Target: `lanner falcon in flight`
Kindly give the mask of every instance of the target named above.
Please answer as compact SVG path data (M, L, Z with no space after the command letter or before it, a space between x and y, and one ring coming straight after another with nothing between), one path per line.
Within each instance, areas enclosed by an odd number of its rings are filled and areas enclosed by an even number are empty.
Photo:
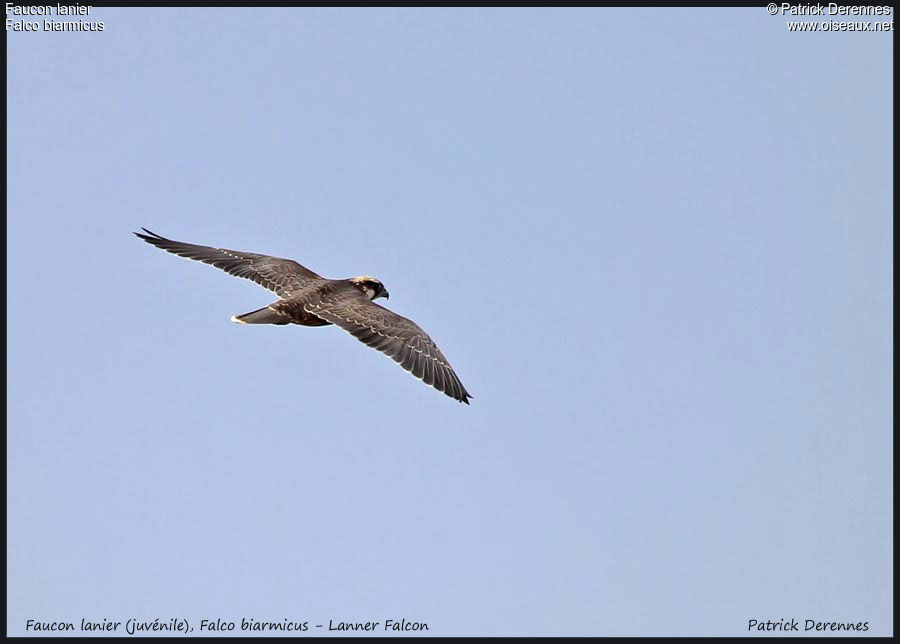
M261 309L232 317L232 321L243 324L262 324L318 326L336 324L369 346L386 354L419 379L460 402L468 404L471 397L446 359L429 336L413 322L375 303L374 299L390 297L383 284L373 277L363 276L337 280L324 278L294 261L265 255L190 244L167 239L143 228L146 234L134 233L141 239L173 254L210 264L235 276L252 280L279 295L279 300Z

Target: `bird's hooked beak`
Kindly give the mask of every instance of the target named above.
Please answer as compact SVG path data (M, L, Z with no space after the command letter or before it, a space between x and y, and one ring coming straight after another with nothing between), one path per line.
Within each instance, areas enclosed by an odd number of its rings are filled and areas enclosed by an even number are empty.
M383 287L382 287L381 292L381 294L385 299L389 299L389 294L387 290Z

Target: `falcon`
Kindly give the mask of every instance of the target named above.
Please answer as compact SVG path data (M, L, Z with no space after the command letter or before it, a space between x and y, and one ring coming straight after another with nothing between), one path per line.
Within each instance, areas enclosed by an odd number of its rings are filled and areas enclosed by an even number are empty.
M378 298L389 298L388 291L379 280L369 276L360 276L347 279L326 279L292 260L252 253L184 243L168 239L143 228L144 233L133 233L139 238L161 249L180 256L210 264L234 276L251 280L276 294L280 299L266 307L240 315L232 316L231 321L242 324L260 324L318 326L337 325L367 345L384 353L422 381L460 402L468 404L471 397L447 360L429 336L415 323L375 303Z

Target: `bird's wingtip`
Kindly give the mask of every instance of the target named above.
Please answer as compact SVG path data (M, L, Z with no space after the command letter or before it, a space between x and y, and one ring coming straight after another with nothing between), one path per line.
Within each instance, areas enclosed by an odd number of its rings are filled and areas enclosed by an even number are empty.
M135 235L143 239L149 239L164 240L165 238L158 234L153 232L146 228L141 227L142 233L138 232L134 232Z

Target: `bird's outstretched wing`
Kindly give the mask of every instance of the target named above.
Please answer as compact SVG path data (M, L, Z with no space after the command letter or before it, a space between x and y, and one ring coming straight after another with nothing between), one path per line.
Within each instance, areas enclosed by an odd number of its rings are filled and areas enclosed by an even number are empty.
M292 260L245 252L184 243L162 237L142 227L146 234L133 233L138 237L157 247L177 255L206 263L221 269L234 276L249 279L285 298L314 280L323 279L319 275Z
M320 300L307 303L304 309L322 319L341 327L369 346L386 354L415 376L449 396L468 405L470 396L449 363L430 337L415 323L371 301L360 294L351 294L346 297Z

